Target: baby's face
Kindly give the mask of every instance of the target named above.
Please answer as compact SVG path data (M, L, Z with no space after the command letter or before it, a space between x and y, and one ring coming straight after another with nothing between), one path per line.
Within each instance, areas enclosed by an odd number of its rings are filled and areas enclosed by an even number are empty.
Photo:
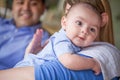
M83 47L87 46L93 42L96 38L98 35L101 23L101 21L100 17L94 10L90 9L85 6L81 6L81 4L77 4L77 5L72 8L71 8L66 17L64 17L62 21L64 24L62 25L66 32L67 37L70 38L70 39L76 46Z

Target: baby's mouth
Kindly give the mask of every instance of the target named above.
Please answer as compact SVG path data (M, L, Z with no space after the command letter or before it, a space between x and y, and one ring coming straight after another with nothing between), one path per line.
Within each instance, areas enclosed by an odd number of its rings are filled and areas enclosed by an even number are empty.
M85 40L85 38L83 37L79 37L80 40Z

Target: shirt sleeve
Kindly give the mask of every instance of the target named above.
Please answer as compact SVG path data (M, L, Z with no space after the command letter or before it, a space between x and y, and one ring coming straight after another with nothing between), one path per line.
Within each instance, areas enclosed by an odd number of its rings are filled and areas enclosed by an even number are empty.
M75 46L70 42L66 40L67 41L61 41L55 44L54 49L54 50L56 54L56 56L58 56L65 53L76 53L81 50L79 49L81 48L79 48Z
M93 71L91 70L77 70L79 71L72 70L65 68L57 59L55 60L46 62L41 65L35 65L34 69L35 73L34 71L35 75L35 80L103 80L103 77L101 72L99 75L95 75Z

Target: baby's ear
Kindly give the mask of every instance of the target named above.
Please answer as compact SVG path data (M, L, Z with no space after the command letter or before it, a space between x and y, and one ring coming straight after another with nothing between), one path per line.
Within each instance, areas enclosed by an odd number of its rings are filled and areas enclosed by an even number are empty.
M104 26L108 23L108 14L104 12L104 13L101 14L102 18L102 22L101 26L103 27Z
M64 30L65 30L66 26L66 16L63 16L61 20L61 25Z

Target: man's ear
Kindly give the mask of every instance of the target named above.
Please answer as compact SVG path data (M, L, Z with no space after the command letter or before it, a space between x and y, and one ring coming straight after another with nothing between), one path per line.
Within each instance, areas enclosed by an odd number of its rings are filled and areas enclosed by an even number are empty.
M102 27L106 25L105 24L109 23L108 22L108 14L104 12L104 13L101 14L102 18L102 24L101 25Z
M64 30L66 29L66 17L64 15L61 20L61 25Z

